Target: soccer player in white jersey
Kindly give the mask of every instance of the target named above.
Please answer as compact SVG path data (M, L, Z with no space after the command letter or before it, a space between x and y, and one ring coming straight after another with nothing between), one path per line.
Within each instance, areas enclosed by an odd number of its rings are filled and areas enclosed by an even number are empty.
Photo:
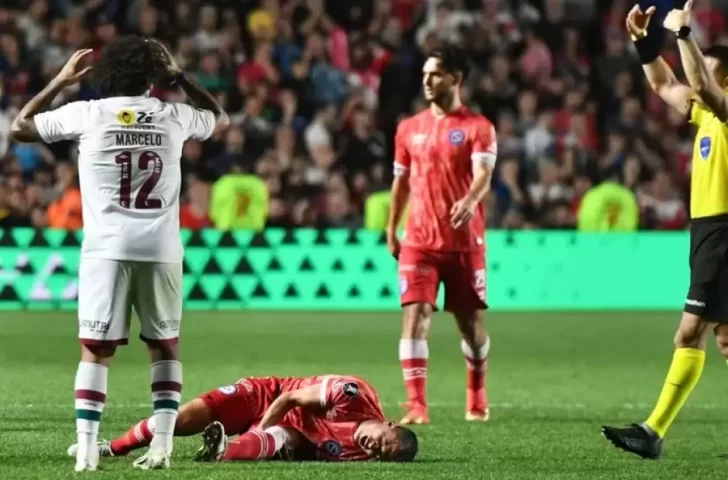
M151 381L155 434L148 452L134 463L135 467L146 469L168 468L173 447L173 434L182 387L182 370L177 347L182 311L182 271L183 249L179 231L180 161L183 144L187 139L206 140L219 128L225 128L230 122L219 103L198 84L184 75L168 51L159 42L128 35L109 44L94 67L81 68L91 50L82 50L75 53L52 82L21 110L11 127L11 137L17 141L49 143L66 140L78 141L79 155L78 166L83 209L84 235L79 272L79 336L83 349L75 381L77 437L76 471L96 470L99 460L96 444L101 416L106 398L108 367L117 346L127 344L132 307L140 319L142 340L147 344L151 358ZM63 89L78 82L91 71L100 100L72 102L54 110L42 113ZM184 90L193 105L163 102L148 95L151 85L175 83Z

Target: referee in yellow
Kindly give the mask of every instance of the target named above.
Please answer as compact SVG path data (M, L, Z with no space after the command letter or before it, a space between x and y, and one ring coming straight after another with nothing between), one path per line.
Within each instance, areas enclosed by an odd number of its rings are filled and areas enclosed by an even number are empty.
M689 86L680 83L664 60L659 56L660 42L651 42L647 33L648 24L656 10L654 6L643 12L637 5L630 11L626 23L642 62L645 74L651 87L670 106L686 116L697 128L693 151L691 189L690 284L680 324L675 335L675 349L673 359L655 408L645 422L622 428L602 426L602 434L617 447L645 458L656 459L660 456L664 436L699 379L704 366L706 342L711 331L715 332L719 349L728 359L728 122L728 46L713 46L702 53L691 35L690 22L692 0L688 0L683 9L673 9L666 15L663 25L668 32L676 34L682 64Z

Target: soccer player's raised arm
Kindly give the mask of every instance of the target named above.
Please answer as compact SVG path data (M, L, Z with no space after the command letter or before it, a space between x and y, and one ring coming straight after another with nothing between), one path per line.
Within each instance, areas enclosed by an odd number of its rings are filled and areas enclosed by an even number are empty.
M709 67L705 57L691 35L690 26L690 15L693 2L688 0L683 9L673 9L666 17L664 23L665 28L673 32L677 35L682 65L690 85L695 94L706 107L723 122L728 121L728 100L724 91ZM706 53L711 56L710 48Z
M230 123L229 117L215 97L197 82L193 79L185 75L173 56L161 42L153 40L148 40L158 47L159 53L166 68L168 76L182 89L190 100L194 107L211 112L214 117L214 124L207 126L205 116L202 112L197 112L199 119L196 120L197 124L193 123L190 134L191 138L202 139L208 138L218 131L226 129Z
M396 132L395 143L394 178L391 191L391 201L386 231L388 247L392 255L397 258L399 254L400 245L397 236L397 229L401 220L409 198L410 189L409 180L409 170L411 162L411 158L405 143L405 134L403 131L403 124L400 124Z
M47 109L60 92L67 87L78 82L90 72L90 67L78 69L82 59L92 52L91 48L75 52L58 74L47 86L24 106L12 123L10 130L10 137L14 140L20 142L34 142L40 140L50 143L56 141L71 139L81 134L82 122L86 119L86 115L77 116L80 103L68 105L53 112L49 112L40 117L39 113Z
M325 391L326 386L325 385L314 385L280 395L269 407L265 413L259 426L259 430L265 430L278 424L282 421L286 414L295 408L322 408L322 398L326 398L322 395L322 387Z

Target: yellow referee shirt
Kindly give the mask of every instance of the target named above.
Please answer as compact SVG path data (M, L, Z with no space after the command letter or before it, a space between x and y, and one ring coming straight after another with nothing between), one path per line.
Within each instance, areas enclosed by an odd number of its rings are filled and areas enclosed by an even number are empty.
M690 121L698 127L694 144L692 163L691 190L691 204L690 213L692 219L728 214L728 124L722 122L709 110L697 102L693 102Z

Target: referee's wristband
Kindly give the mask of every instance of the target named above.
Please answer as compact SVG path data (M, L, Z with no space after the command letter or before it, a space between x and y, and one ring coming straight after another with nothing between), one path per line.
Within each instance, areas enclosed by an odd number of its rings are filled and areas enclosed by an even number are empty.
M648 36L645 36L633 42L641 62L644 65L651 63L660 55L661 47L660 42Z
M682 26L676 33L676 37L683 40L687 39L691 34L691 27L689 26Z

